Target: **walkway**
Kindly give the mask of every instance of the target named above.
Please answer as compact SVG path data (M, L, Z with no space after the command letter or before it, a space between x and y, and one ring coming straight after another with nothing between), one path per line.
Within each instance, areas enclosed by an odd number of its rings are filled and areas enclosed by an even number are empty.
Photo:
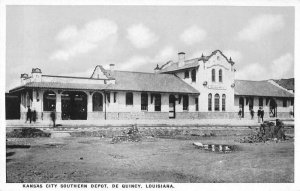
M223 127L256 127L260 125L257 120L241 119L242 120L236 119L168 119L166 120L100 120L65 120L57 121L57 125L58 124L63 127L127 127L136 124L143 127L157 127L155 126L164 127ZM40 121L31 124L28 122L26 123L22 120L6 120L6 127L13 127L11 128L18 127L51 127L52 123L50 120ZM286 125L293 126L295 120L291 119L282 119Z

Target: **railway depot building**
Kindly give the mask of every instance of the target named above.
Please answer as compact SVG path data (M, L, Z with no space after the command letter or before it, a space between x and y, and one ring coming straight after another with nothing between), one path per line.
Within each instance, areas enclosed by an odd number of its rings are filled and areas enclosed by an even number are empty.
M243 118L250 118L249 110L253 109L256 113L260 106L264 109L266 118L271 117L290 117L294 107L294 93L289 82L279 83L275 80L257 81L235 80L235 64L231 58L227 58L221 51L217 50L206 56L202 55L198 58L186 60L183 52L178 53L178 62L170 61L161 66L157 65L153 73L117 71L112 63L107 71L101 65L96 66L90 77L80 77L45 75L39 68L33 68L31 74L21 74L21 85L11 90L9 94L18 95L20 106L20 118L25 120L28 106L37 112L38 120L49 119L51 111L56 110L57 120L70 120L141 119L167 119L171 118L184 119L229 118L237 118L239 109L241 109ZM288 85L290 89L285 88L282 84Z

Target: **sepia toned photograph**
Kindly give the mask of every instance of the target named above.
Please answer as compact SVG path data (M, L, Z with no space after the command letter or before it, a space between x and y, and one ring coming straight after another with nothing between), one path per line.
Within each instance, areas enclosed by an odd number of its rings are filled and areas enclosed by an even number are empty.
M173 183L295 183L294 96L295 6L276 6L150 5L6 5L5 119L6 159L6 183L24 183L30 188L38 187L39 183L127 183L124 188L174 188Z

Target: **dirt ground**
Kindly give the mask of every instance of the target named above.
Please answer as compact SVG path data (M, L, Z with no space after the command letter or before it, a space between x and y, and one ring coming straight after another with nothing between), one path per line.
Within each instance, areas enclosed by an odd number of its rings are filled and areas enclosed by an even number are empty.
M21 183L38 182L44 183L49 182L61 183L82 182L88 183L97 182L119 182L123 183L128 182L175 182L179 183L192 182L196 183L217 182L294 182L294 142L291 140L285 142L255 143L257 144L242 143L234 142L240 137L230 137L200 137L194 140L163 139L161 138L145 138L140 142L127 142L111 144L111 138L87 137L45 138L11 138L8 140L16 144L26 142L32 146L29 148L7 148L6 152L7 158L6 172L7 176L7 182ZM219 143L234 144L238 146L239 151L225 154L211 152L195 148L192 144L194 141L205 143Z

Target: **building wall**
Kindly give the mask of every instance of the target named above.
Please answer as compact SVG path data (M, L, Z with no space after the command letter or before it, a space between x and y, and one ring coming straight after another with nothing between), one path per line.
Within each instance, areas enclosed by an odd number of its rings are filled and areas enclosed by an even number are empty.
M93 94L96 92L84 91L79 92L84 92L87 96L87 119L97 120L112 119L169 119L169 93L161 93L161 111L154 111L154 98L151 103L151 93L147 93L148 95L148 111L141 111L141 92L133 92L133 105L126 105L126 92L122 91L116 92L116 102L114 102L114 92L110 92L110 99L108 102L108 97L105 98L104 92L97 91L102 94L103 98L103 111L93 111ZM32 92L32 99L30 103L31 110L36 110L38 120L50 120L50 115L51 111L44 111L44 106L43 99L44 93L49 90L35 90L35 88ZM179 101L180 94L174 96L179 99L176 102L176 116L178 115L179 119L182 116L187 116L187 118L193 118L195 110L195 100L196 96L189 95L189 106L188 111L183 111L183 98ZM56 96L56 112L57 120L61 120L62 110L62 105L61 96L64 91L58 90L51 90ZM20 103L21 111L21 119L26 120L27 107L21 104ZM21 96L26 97L30 94L27 92L23 92Z
M184 70L182 71L175 72L176 75L187 83L192 86L200 92L199 99L199 112L208 112L208 94L212 93L212 112L235 112L234 101L234 87L232 87L234 82L235 74L234 69L231 63L227 62L226 58L222 56L218 51L216 54L211 57L208 61L204 63L203 61L198 61L199 66L196 71L196 82L192 82L191 77L191 69L185 69L189 71L189 78L184 78ZM222 95L225 94L226 96L226 102L225 111L214 111L214 98L215 94L219 94L220 98L220 109L222 105ZM215 82L212 81L211 72L214 68L216 72L215 78ZM222 73L223 78L222 82L219 82L219 72L220 68L222 70L223 74ZM206 81L207 85L203 85Z
M293 108L291 104L291 100L289 98L287 101L287 106L285 107L283 107L283 99L281 98L271 98L274 99L277 105L277 117L282 118L287 118L291 117L290 112L293 111ZM251 118L249 107L249 101L247 105L247 103L246 99L250 97L248 96L241 96L235 95L234 100L234 105L236 113L238 113L239 109L239 99L242 98L244 99L244 117L247 118ZM263 105L262 109L264 110L264 118L270 118L270 98L265 97L261 97L263 98ZM256 119L257 117L257 112L259 108L259 97L253 97L253 109L255 113L254 115ZM268 103L267 104L267 99L269 99Z

